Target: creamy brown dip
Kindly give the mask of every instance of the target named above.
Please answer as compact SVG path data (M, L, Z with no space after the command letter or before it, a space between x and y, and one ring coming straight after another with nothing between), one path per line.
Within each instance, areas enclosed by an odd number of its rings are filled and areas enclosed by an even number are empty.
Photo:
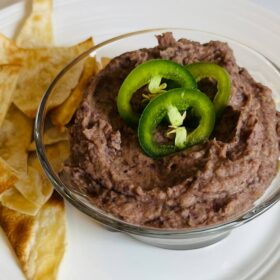
M202 226L224 221L231 216L248 208L263 194L275 175L278 156L277 115L270 89L255 81L245 69L238 67L232 51L226 43L214 41L204 44L183 39L176 41L169 32L158 37L159 45L154 48L132 51L115 58L97 76L93 77L70 127L71 141L71 157L65 166L64 171L70 178L75 187L87 194L96 206L130 223L162 228L184 228ZM213 62L225 67L230 74L232 82L231 99L211 137L207 142L170 156L155 160L145 155L138 144L137 131L127 126L118 114L116 100L119 88L124 79L135 66L151 58L162 58L176 61L182 65L200 61Z

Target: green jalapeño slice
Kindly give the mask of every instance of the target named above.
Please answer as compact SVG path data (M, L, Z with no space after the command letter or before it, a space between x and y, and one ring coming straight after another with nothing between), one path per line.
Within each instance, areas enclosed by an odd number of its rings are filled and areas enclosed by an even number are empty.
M215 108L217 116L219 116L227 105L230 97L231 91L231 82L230 77L227 71L222 67L218 65L213 63L200 62L192 64L184 66L190 72L198 83L201 79L207 78L211 78L217 80L217 92L215 96L213 101Z
M196 88L196 83L194 79L187 69L183 66L172 61L168 60L158 59L153 59L155 60L150 60L141 64L131 71L122 84L118 94L117 101L117 105L118 111L120 115L129 125L133 126L137 125L141 115L133 111L131 104L131 100L135 92L144 86L148 84L149 95L144 97L151 100L161 93L165 92L166 84L161 82L163 78L173 81L181 87L193 89Z
M178 88L170 90L165 93L154 98L145 108L139 121L138 134L140 145L146 154L151 157L154 158L162 157L187 148L204 141L210 136L213 130L215 122L215 109L213 104L209 98L197 89ZM175 133L174 144L162 144L157 142L154 137L157 127L161 124L164 119L168 120L172 129L171 133ZM184 125L184 120L188 109L194 111L195 115L199 120L199 124L194 130L189 133Z

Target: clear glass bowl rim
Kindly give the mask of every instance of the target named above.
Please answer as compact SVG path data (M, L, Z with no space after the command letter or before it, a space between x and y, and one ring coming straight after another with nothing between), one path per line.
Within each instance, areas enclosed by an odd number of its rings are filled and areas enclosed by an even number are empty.
M275 64L262 54L254 49L238 41L223 35L215 33L196 29L182 28L154 28L150 29L140 30L120 35L104 41L94 46L74 59L66 66L62 69L52 82L42 98L38 108L35 120L34 133L34 138L36 145L36 149L38 157L44 171L58 193L75 207L81 211L106 227L131 234L147 236L157 238L172 238L178 239L200 235L201 236L206 236L209 234L221 233L238 227L256 218L268 210L280 200L280 188L272 195L260 204L255 206L243 213L223 223L210 226L196 228L174 229L162 229L130 224L122 220L105 213L102 213L93 209L74 196L72 191L68 189L61 179L56 174L52 168L45 152L43 140L44 125L46 114L46 105L51 94L56 85L66 72L78 62L92 53L109 44L126 38L147 33L155 32L179 31L204 33L208 35L212 35L232 42L246 48L265 59L268 64L278 73L280 82L280 70Z

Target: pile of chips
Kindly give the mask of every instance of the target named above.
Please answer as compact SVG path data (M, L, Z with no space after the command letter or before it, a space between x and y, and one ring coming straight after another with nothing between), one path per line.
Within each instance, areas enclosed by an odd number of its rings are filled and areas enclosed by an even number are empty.
M93 40L90 38L76 45L68 47L54 47L52 20L52 0L33 0L32 10L14 40L0 34L0 225L6 234L17 257L23 271L27 279L56 279L58 269L65 250L66 234L64 202L54 191L52 186L46 177L37 158L32 133L33 135L34 118L40 101L48 86L63 67L74 58L93 46ZM47 129L44 135L47 155L52 159L58 172L61 167L61 162L69 156L69 146L67 132L65 125L69 122L81 100L83 91L90 77L97 73L100 68L93 57L89 57L69 71L56 89L55 95L48 107L48 116L51 124ZM108 59L104 58L103 64L108 63Z

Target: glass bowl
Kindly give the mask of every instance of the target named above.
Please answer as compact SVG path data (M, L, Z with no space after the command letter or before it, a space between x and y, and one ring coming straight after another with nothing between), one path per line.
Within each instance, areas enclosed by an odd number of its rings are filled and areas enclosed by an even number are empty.
M155 35L168 31L171 31L176 39L182 38L186 38L201 42L207 42L211 40L218 40L227 42L233 50L238 64L248 69L252 76L257 80L270 87L273 92L273 96L276 101L280 98L280 74L276 66L261 54L245 45L229 38L212 33L196 30L176 28L162 28L160 29L144 30L126 34L110 39L95 46L76 58L59 73L50 86L42 99L36 116L34 136L39 159L46 174L56 190L68 201L78 209L94 219L110 230L115 231L119 231L128 234L137 239L155 246L171 249L191 249L203 247L219 241L226 237L233 229L242 225L256 218L278 202L280 198L280 176L278 175L262 197L256 201L252 208L244 213L239 213L238 216L232 218L225 223L211 226L191 229L170 230L139 226L125 222L95 207L83 193L79 193L68 181L63 179L54 171L52 159L47 156L44 143L43 135L47 125L46 110L49 103L51 103L54 90L59 85L65 74L86 57L89 56L95 57L99 63L102 57L114 57L128 51L155 46L157 43Z

